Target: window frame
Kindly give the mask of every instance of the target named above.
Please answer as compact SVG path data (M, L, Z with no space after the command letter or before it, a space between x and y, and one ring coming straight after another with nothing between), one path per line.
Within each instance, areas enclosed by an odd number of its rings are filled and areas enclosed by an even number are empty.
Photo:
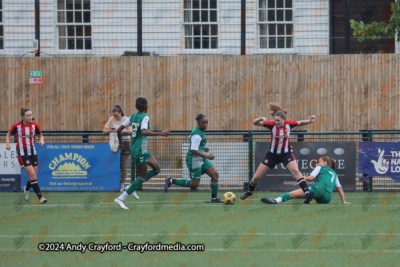
M90 9L85 9L83 4L84 0L81 0L82 4L82 8L80 9L75 9L75 1L77 0L72 0L73 4L73 10L67 9L67 0L56 0L55 3L55 23L56 27L55 34L56 35L55 42L55 46L57 53L62 54L93 54L93 22L92 18L93 6L93 1L89 0L90 5ZM74 37L73 35L75 49L68 49L68 26L74 26ZM82 16L82 22L67 22L67 12L73 12L73 21L75 18L76 12L80 12L78 11L81 10ZM88 39L85 34L85 26L90 26L90 34L91 49L85 49L85 40ZM77 49L77 41L78 37L83 39L83 49ZM76 33L76 26L82 26L83 28L82 36L78 36ZM65 16L65 22L59 22L58 16L60 12L64 12ZM84 13L85 11L90 13L90 22L84 22ZM60 29L61 25L65 27L66 34L65 37L60 37ZM65 38L65 42L66 48L61 50L60 45L60 38ZM58 9L58 1L63 1L64 5L64 9Z
M210 0L208 0L208 9L201 9L201 4L202 0L199 0L199 9L193 9L193 0L191 0L192 5L190 9L185 9L185 0L181 0L183 1L182 24L181 22L182 36L182 50L183 48L182 54L219 54L220 46L220 37L219 33L220 27L219 23L220 19L219 15L220 13L220 1L216 0L217 6L215 9L210 7ZM203 48L202 40L200 41L201 47L200 49L194 48L194 37L195 39L194 30L194 25L209 25L210 29L209 30L209 48ZM185 11L190 10L192 16L194 10L199 10L199 21L193 22L193 19L191 17L191 22L185 22ZM216 11L216 22L211 22L209 16L206 22L201 22L201 11L207 11L208 14L210 14L210 11ZM192 48L186 48L186 38L187 36L185 30L186 26L190 26L188 25L192 26L192 34L189 36L193 39ZM211 38L217 37L217 48L211 48ZM211 25L217 25L217 35L211 35ZM202 29L201 27L199 37L201 38L207 35L202 35Z
M257 48L254 54L295 54L295 46L296 42L295 33L295 8L296 0L292 0L292 8L286 8L285 0L283 0L284 4L284 8L277 7L277 1L279 0L275 0L275 8L268 8L268 0L265 0L266 4L265 8L260 8L260 0L257 0L256 29L256 41L257 43L256 48ZM276 25L281 24L285 25L285 29L287 24L292 24L292 35L286 35L286 28L285 30L285 34L283 35L286 47L286 37L292 37L292 48L261 48L261 37L265 37L268 38L273 35L269 35L269 29L266 35L261 35L261 25L270 25L272 24ZM292 10L292 20L290 21L282 20L284 21L278 21L276 17L276 10L283 10L283 13L285 14L285 10ZM268 10L275 10L275 21L268 21ZM266 10L266 21L260 21L260 10ZM278 42L277 38L279 37L278 33L275 35L276 39L276 46L278 46ZM277 27L275 31L278 31ZM284 15L284 20L285 18L286 15Z

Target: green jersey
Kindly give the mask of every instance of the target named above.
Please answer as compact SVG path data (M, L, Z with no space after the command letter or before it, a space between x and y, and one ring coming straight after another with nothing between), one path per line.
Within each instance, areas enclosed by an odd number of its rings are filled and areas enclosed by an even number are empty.
M203 157L196 155L193 154L191 150L198 150L201 152L205 153L206 143L207 142L206 137L204 131L201 130L197 127L192 130L192 131L190 135L190 145L187 153L186 160L187 164L190 169L195 169L200 167L203 163Z
M126 128L130 126L132 126L133 132L132 131L131 148L131 154L134 155L142 155L147 153L147 136L143 135L142 133L142 129L145 129L150 130L149 117L146 113L136 113L131 115L129 120L126 120L123 124Z
M319 169L319 172L316 177L316 184L317 184L323 188L325 188L328 192L332 192L334 188L337 183L337 173L327 166L317 166L317 168L313 171L318 171ZM314 176L316 175L313 175L314 172L310 174Z

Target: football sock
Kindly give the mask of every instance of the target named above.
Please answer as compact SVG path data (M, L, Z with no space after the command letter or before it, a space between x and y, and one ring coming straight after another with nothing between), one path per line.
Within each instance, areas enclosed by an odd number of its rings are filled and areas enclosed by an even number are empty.
M303 178L302 178L298 180L298 185L300 186L304 193L305 193L309 191L308 186L305 179Z
M249 185L249 192L253 193L257 186L257 184L253 184L250 180Z
M148 171L147 174L145 181L147 181L151 179L153 177L159 174L160 172L160 170L150 170L152 171Z
M145 179L141 178L142 177L137 177L137 179L135 179L135 180L126 191L127 194L130 195L145 182Z
M211 181L211 190L212 198L216 198L218 193L218 188L219 186L218 181Z
M184 179L172 179L172 183L178 185L182 187L190 187L190 180Z
M119 200L124 201L125 201L126 197L130 196L126 193L126 191L122 193L118 198Z
M37 180L32 180L30 183L35 192L39 199L42 197L39 185L38 184Z
M26 191L30 191L28 190L32 187L30 182L28 179L26 187Z
M286 193L282 195L275 199L277 202L278 203L284 202L291 199L291 197L290 193Z

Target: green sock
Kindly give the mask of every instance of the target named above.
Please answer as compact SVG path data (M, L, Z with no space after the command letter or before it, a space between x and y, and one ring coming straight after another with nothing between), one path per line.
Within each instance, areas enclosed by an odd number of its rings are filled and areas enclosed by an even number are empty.
M130 186L126 191L126 193L130 195L141 185L145 182L145 179L141 178L142 177L137 177L133 183L132 182Z
M286 194L283 194L279 197L283 200L281 201L284 202L291 199L291 197L290 193L284 193Z
M148 171L147 174L145 181L147 181L151 179L153 177L159 174L160 172L160 170L150 170L152 171Z
M190 180L184 179L174 179L174 184L178 185L182 187L190 187Z
M218 193L218 188L219 186L218 181L211 181L211 190L212 198L216 198Z

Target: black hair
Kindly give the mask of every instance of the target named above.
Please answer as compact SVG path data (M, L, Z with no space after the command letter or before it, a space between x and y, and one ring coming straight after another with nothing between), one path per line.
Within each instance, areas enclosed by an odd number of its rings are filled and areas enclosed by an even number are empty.
M138 98L137 98L135 106L137 110L141 112L146 110L148 106L148 102L147 102L146 98L140 97Z
M208 117L204 114L199 114L199 116L198 114L196 118L195 118L198 123L201 119L206 118Z
M27 111L31 111L29 109L23 108L22 108L20 112L22 117L24 117L24 116Z
M113 109L112 110L113 114L115 112L122 113L122 116L124 116L124 114L121 107L119 105L115 105Z

